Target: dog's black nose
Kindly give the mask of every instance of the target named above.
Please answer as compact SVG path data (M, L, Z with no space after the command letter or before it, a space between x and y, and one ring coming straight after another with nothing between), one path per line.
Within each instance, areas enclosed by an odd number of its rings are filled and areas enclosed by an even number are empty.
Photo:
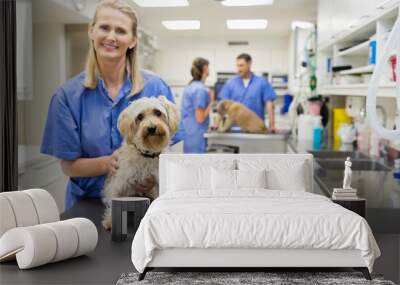
M147 129L149 134L154 134L156 131L156 127L152 126L153 127L148 127L148 129Z

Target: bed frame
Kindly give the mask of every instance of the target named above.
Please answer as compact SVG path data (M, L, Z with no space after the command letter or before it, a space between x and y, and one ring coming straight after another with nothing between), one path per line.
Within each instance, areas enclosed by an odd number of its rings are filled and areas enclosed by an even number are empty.
M239 249L235 248L219 249L214 249L172 248L170 249L156 250L152 260L145 269L139 276L139 280L143 280L147 272L157 268L230 268L236 271L250 271L256 269L286 268L288 272L292 268L339 268L348 267L362 272L367 281L372 279L359 250L343 250L309 249Z
M302 249L275 249L221 248L198 249L196 248L170 248L168 249L157 249L154 253L153 259L139 276L139 280L143 280L148 271L158 268L204 268L213 270L219 268L229 268L235 271L251 271L255 269L285 268L289 272L291 268L339 268L348 267L362 272L367 281L372 279L359 250ZM198 160L217 160L221 158L234 160L240 158L246 158L253 157L259 159L278 159L287 158L291 156L296 159L304 159L306 169L308 185L308 191L312 193L313 187L313 158L311 154L212 154L200 155L194 154L190 155L184 154L165 154L160 156L159 178L161 195L165 190L163 186L168 178L166 174L167 160L179 160L183 159Z

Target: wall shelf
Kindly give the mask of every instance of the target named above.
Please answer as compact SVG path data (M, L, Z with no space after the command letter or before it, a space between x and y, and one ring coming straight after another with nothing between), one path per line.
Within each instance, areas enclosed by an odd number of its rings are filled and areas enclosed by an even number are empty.
M357 56L368 55L369 49L369 41L366 41L359 44L342 51L341 50L338 54L338 56Z
M320 87L319 93L323 95L328 95L351 96L367 96L368 90L368 84L345 84L341 85L325 85ZM393 83L387 83L379 85L378 93L378 97L391 98L396 98L396 89L394 81Z
M362 74L367 73L372 73L375 66L376 65L368 65L366 66L359 67L357 68L353 68L348 70L340 71L339 74L342 75Z

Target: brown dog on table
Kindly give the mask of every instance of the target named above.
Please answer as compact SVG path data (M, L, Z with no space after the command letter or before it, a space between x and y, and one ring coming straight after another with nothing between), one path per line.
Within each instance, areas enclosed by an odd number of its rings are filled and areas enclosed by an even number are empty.
M253 133L268 133L268 129L265 125L262 119L259 118L257 114L252 111L242 104L231 100L222 100L218 105L217 109L218 113L222 119L222 123L217 130L221 132L226 132L230 130L231 126L235 124L239 125L242 130L246 132Z

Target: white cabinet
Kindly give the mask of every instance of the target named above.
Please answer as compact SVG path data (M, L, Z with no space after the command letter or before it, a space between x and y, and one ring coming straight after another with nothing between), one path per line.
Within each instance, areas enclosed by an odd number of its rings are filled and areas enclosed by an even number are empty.
M20 100L28 99L32 99L33 88L32 73L32 0L16 0L16 31L16 41L17 49L16 53L17 71L17 99Z
M64 210L66 187L68 179L62 172L59 160L54 158L40 158L24 164L19 167L18 187L20 191L21 190L35 188L39 188L47 190L53 197L56 202L60 212L63 212Z

